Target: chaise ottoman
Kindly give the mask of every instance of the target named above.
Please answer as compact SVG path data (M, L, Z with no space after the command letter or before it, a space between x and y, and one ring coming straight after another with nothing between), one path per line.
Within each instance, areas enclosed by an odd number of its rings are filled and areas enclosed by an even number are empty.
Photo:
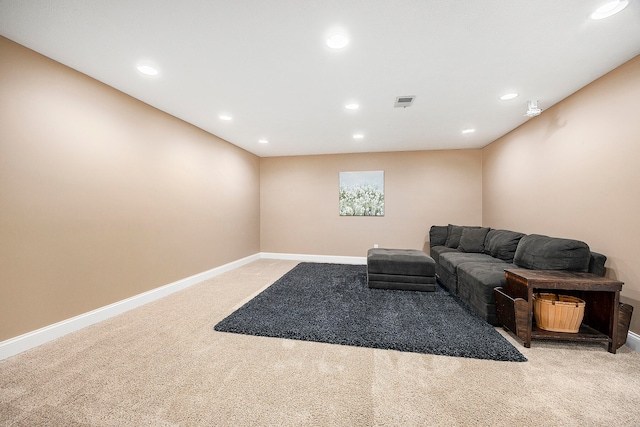
M367 253L367 280L369 288L424 291L436 291L435 261L421 250L372 248Z

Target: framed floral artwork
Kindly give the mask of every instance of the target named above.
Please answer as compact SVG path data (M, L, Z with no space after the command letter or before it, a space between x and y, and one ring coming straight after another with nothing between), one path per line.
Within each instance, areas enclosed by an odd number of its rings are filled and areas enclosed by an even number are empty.
M384 216L384 171L355 171L353 172L340 172L339 175L340 186L339 191L339 211L341 216Z

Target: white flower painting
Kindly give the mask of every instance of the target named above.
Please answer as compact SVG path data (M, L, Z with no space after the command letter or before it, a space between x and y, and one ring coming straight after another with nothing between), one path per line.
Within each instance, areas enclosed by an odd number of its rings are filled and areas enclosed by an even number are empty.
M340 184L339 208L341 216L384 216L384 171L359 171L355 172L339 172Z

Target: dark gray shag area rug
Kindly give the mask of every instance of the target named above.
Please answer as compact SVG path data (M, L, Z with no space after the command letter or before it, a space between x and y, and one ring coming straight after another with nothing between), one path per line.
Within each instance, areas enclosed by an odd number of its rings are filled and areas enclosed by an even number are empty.
M255 297L215 326L216 331L393 350L430 354L493 360L522 362L528 360L490 325L469 310L463 302L440 287L434 292L369 289L366 282L366 265L301 263Z

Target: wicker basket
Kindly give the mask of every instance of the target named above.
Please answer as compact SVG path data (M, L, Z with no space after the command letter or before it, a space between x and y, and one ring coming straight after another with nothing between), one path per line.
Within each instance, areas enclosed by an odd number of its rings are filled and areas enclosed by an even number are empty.
M534 296L534 314L537 325L540 329L556 332L577 333L584 316L585 305L585 301L576 297L565 295L558 295L551 293L536 293Z

